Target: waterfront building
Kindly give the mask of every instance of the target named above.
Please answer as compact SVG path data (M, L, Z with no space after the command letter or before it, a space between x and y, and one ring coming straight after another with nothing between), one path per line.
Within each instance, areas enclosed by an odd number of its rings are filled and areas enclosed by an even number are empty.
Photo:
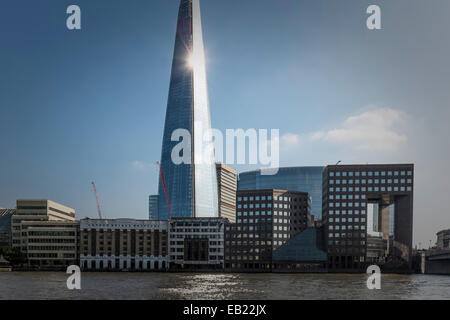
M411 271L412 252L413 196L414 164L368 164L366 165L328 165L323 172L323 190L322 219L326 232L326 243L329 262L328 269L332 271L347 270L361 271L366 269L367 265L375 263L383 266L385 270L389 269Z
M328 260L324 243L324 239L323 228L309 227L293 237L280 247L272 252L272 270L278 272L326 272Z
M209 101L208 97L206 73L199 0L181 0L179 9L170 83L161 155L161 174L159 179L158 206L159 219L167 220L172 217L218 217L217 180L212 142ZM174 153L181 158L180 163L176 163L172 156L175 147L180 144L183 139L182 144L191 146ZM179 141L173 141L171 136L178 133ZM184 142L185 136L188 132L190 136L190 140Z
M270 189L261 190L237 190L237 215L235 224L226 225L225 244L226 268L235 271L259 271L266 272L272 270L272 253L299 233L311 226L310 222L311 200L308 193L304 192Z
M80 265L83 270L119 270L142 271L158 270L163 271L167 270L169 265L168 248L168 222L164 221L125 219L89 219L88 218L80 220Z
M5 247L10 247L12 246L11 233L11 218L14 213L15 213L15 209L0 209L0 248Z
M447 230L443 230L437 233L437 242L436 244L437 248L441 249L450 248L450 229L445 229Z
M53 268L62 267L74 264L78 264L78 242L79 224L75 219L75 210L61 204L48 200L17 200L16 212L12 216L11 224L12 228L12 247L20 248L21 252L25 254L28 262L28 266L38 266L42 268Z
M150 195L149 198L149 220L157 220L159 219L158 208L158 195Z
M225 225L229 220L222 218L174 218L169 220L169 237L170 259L170 270L216 270L224 268L224 235Z
M289 167L279 168L277 174L273 175L265 175L266 169L244 172L239 173L238 190L278 189L296 191L306 192L312 197L311 214L320 220L322 213L322 174L324 167L320 166L314 166L312 167Z
M217 177L218 185L219 217L226 218L233 224L236 220L236 202L237 180L237 173L235 169L225 164L221 163L216 163Z

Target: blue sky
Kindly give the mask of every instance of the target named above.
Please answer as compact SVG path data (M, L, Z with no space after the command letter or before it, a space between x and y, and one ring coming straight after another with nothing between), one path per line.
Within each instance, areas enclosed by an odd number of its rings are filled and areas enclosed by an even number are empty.
M443 201L450 186L449 169L450 65L449 2L444 0L425 1L237 0L203 0L201 4L207 61L208 83L213 127L223 130L230 128L280 128L281 165L323 165L337 163L412 162L416 164L415 211L415 243L428 243L438 230L450 227L448 204ZM147 218L147 196L157 191L158 172L154 162L159 161L179 0L104 0L40 1L3 0L0 5L0 151L0 207L14 207L16 198L48 198L75 208L79 218L97 216L90 181L96 181L104 216ZM66 7L72 4L80 5L82 12L82 31L68 31L65 25ZM382 30L370 31L365 27L366 9L371 4L380 4L382 15Z

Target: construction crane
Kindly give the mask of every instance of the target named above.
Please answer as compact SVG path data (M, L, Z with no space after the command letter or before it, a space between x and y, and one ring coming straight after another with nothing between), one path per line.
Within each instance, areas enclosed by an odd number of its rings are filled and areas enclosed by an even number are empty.
M171 208L169 195L167 190L164 178L163 172L161 168L161 166L159 162L156 162L159 168L160 175L164 191L165 195L166 202L168 207L170 218L172 218L172 212Z
M96 187L94 182L91 182L91 183L93 187L94 192L96 200L97 207L99 218L99 219L103 219L102 218L101 212L100 205L97 192Z

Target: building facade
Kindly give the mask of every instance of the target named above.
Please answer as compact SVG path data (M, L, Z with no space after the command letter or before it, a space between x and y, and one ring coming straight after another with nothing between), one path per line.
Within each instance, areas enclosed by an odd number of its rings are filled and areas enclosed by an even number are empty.
M167 220L172 217L218 217L218 207L217 182L211 131L210 112L207 88L206 72L202 32L199 0L181 0L179 9L171 76L161 155L161 171L158 194L160 195L158 202L159 219ZM175 133L177 141L171 140ZM168 206L166 198L170 201Z
M296 235L310 226L311 198L304 192L269 189L263 190L238 190L237 195L237 212L236 223L227 225L225 235L225 267L234 271L255 271L266 272L272 270L272 253Z
M159 196L157 195L150 195L149 198L149 220L159 220L158 207L158 200Z
M236 220L236 202L237 180L237 173L235 169L225 164L221 163L216 163L217 176L218 186L218 195L219 217L226 218L233 224Z
M11 228L11 218L14 213L15 213L15 209L0 209L0 248L5 247L12 247Z
M219 270L224 268L224 236L225 224L228 223L228 219L218 218L175 218L169 220L169 237L170 259L170 270Z
M326 232L326 241L329 263L328 268L332 271L347 270L362 271L370 264L376 263L386 269L402 270L407 271L411 269L412 255L413 197L414 164L381 164L379 165L335 165L327 166L323 173L323 222Z
M264 175L265 169L264 169L239 173L238 190L278 189L295 191L306 192L312 197L311 214L320 220L322 213L322 174L324 167L318 166L313 167L291 167L279 168L277 174L273 175Z
M437 242L436 244L437 248L442 249L450 248L450 229L446 229L448 230L443 230L437 233Z
M111 271L115 270L146 271L156 270L161 271L166 271L169 265L168 246L168 221L157 221L126 219L82 219L80 222L80 265L83 270Z
M61 204L48 200L17 200L16 212L13 214L11 222L12 230L12 247L20 248L21 252L25 254L28 262L28 266L38 266L42 268L47 268L62 267L74 264L78 264L78 248L79 224L75 219L75 210Z

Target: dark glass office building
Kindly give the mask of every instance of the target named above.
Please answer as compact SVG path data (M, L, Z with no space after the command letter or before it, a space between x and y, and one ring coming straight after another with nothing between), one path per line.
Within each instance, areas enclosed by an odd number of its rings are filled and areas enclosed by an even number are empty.
M268 190L242 190L237 192L236 223L227 225L225 230L225 268L237 271L252 271L267 272L273 269L272 260L272 253L296 235L311 226L310 213L310 198L308 193L282 190L266 189Z
M179 10L172 68L161 155L161 170L164 184L160 176L159 182L158 213L160 219L164 220L170 217L218 217L217 182L213 150L208 143L212 141L211 134L206 135L211 128L204 53L200 12L199 0L181 0ZM181 143L186 144L191 148L173 149ZM173 154L184 161L177 163L173 158ZM188 131L190 141L183 135Z
M278 189L294 191L307 192L312 199L311 214L320 219L322 214L322 174L324 167L318 166L314 167L289 167L279 168L277 175L264 175L264 169L255 171L243 172L239 174L238 190L273 189Z
M383 270L410 271L412 259L413 201L414 164L385 164L369 165L335 165L327 166L323 172L323 206L322 220L325 231L325 238L328 256L328 270L332 271L347 270L363 271L369 265L375 264L381 266Z

